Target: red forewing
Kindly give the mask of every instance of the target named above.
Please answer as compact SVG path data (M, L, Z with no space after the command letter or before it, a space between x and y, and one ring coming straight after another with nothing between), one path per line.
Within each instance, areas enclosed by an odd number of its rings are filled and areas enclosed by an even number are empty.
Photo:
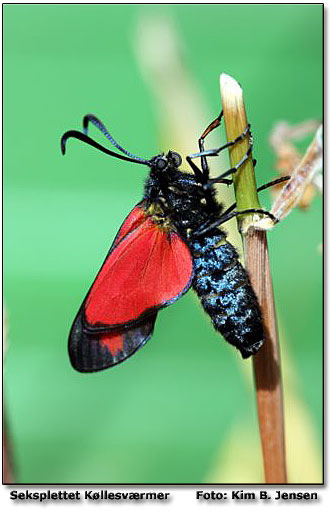
M87 328L107 327L111 329L134 323L154 311L171 303L181 296L190 286L193 272L192 259L188 246L174 230L162 228L138 206L131 213L121 228L114 244L86 299L85 308L85 320Z
M192 259L188 246L172 228L162 228L146 213L143 201L133 209L122 225L98 275L80 309L71 330L69 340L69 353L71 362L74 368L82 372L98 371L114 365L126 359L147 342L152 334L158 309L176 301L190 286L193 273Z

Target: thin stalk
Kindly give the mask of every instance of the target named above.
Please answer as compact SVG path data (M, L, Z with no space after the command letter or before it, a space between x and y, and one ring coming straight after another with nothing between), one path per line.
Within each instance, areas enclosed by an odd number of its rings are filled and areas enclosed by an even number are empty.
M287 483L285 452L284 427L282 388L278 333L275 314L273 290L270 268L266 233L251 226L256 214L245 214L238 217L238 226L242 236L244 252L245 265L249 275L252 286L257 296L262 312L265 337L265 343L258 353L253 357L253 362L257 404L265 478L265 482L269 484ZM221 95L223 108L227 140L231 141L244 131L247 125L247 120L241 87L234 79L223 73L220 78ZM238 211L253 208L260 208L252 156L242 165L233 178ZM242 158L249 146L249 139L247 135L244 140L229 149L230 162L232 167Z

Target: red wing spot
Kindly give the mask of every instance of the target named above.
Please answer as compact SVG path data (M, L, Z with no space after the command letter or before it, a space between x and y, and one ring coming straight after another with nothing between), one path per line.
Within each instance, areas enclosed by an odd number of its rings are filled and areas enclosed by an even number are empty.
M118 352L123 351L123 346L124 348L123 341L124 341L123 336L121 333L115 333L113 334L109 333L105 333L107 334L102 334L100 338L100 342L103 347L107 348L110 353L114 356L118 353Z

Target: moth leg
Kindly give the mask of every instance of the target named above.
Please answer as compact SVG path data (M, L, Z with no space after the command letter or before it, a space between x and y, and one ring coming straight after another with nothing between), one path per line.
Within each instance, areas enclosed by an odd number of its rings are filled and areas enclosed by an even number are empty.
M259 192L265 189L275 185L282 182L286 181L290 179L290 176L283 176L285 177L278 178L271 181L265 184L260 186L257 190Z
M225 183L225 178L229 175L235 173L238 169L249 157L252 151L253 145L253 139L252 135L250 131L250 124L248 124L245 130L234 140L216 149L206 150L191 155L187 157L187 160L190 164L190 160L199 157L204 158L207 156L216 156L223 150L234 145L245 138L245 136L249 134L249 147L246 153L243 157L233 168L229 169L219 176L215 178L207 180L204 185L205 189L209 188L215 183ZM218 117L207 129L207 134L218 125ZM230 180L226 180L226 184L229 184ZM204 131L203 135L206 133Z
M192 156L187 156L186 159L189 164L194 172L196 177L196 179L199 183L203 184L204 188L207 184L206 180L202 171L192 160ZM219 179L218 182L220 183L227 184L228 186L232 184L232 180L230 179Z
M218 177L209 180L205 187L211 187L213 184L218 183L227 176L236 173L239 168L247 161L249 157L252 152L253 146L253 139L251 134L249 131L249 145L248 149L245 154L239 162L233 167L229 169L223 173ZM241 136L242 137L243 133Z
M204 152L205 150L204 143L205 137L215 129L220 126L222 117L223 115L223 111L221 111L217 118L212 121L207 128L206 128L201 136L198 141L198 144L200 152ZM206 183L208 181L209 177L209 169L206 157L207 156L203 155L201 157L201 164L203 175Z
M275 185L282 182L286 181L290 179L290 176L286 176L284 177L275 179L257 188L257 192L259 192L265 189ZM235 209L236 205L236 203L234 203L222 213L224 214L222 215L227 215L227 214Z
M190 156L192 159L204 156L216 156L223 150L234 145L245 138L245 136L249 133L252 140L252 136L250 130L250 124L248 124L244 131L235 139L231 141L216 149L211 149L202 151L198 153L191 154Z
M204 143L205 137L215 129L220 126L223 115L223 111L221 111L217 118L212 121L199 138L198 143L200 152L186 157L187 161L195 173L196 177L200 183L206 184L209 179L209 169L206 157ZM200 168L192 161L192 159L201 156L201 165L202 169L198 169ZM221 179L219 182L224 184L231 185L233 180L229 179ZM208 150L208 156L210 153ZM237 140L233 142L236 143ZM221 148L218 150L222 150ZM228 145L225 146L228 147Z
M195 236L204 234L226 222L235 217L243 214L250 213L259 213L267 216L271 218L275 224L278 222L277 218L273 214L263 209L255 208L252 208L241 211L235 211L224 214L218 219L214 222L209 224L204 224L196 231L192 234Z
M205 183L203 173L201 169L193 162L191 157L187 155L186 159L190 166L194 172L196 179L197 182L203 184Z

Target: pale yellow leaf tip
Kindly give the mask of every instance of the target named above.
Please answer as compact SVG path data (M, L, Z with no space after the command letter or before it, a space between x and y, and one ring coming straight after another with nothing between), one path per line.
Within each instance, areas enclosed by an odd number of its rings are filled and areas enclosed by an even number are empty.
M225 73L220 74L220 86L221 92L223 96L227 95L228 108L236 107L235 106L238 102L243 96L243 92L241 87L239 83L232 77Z

